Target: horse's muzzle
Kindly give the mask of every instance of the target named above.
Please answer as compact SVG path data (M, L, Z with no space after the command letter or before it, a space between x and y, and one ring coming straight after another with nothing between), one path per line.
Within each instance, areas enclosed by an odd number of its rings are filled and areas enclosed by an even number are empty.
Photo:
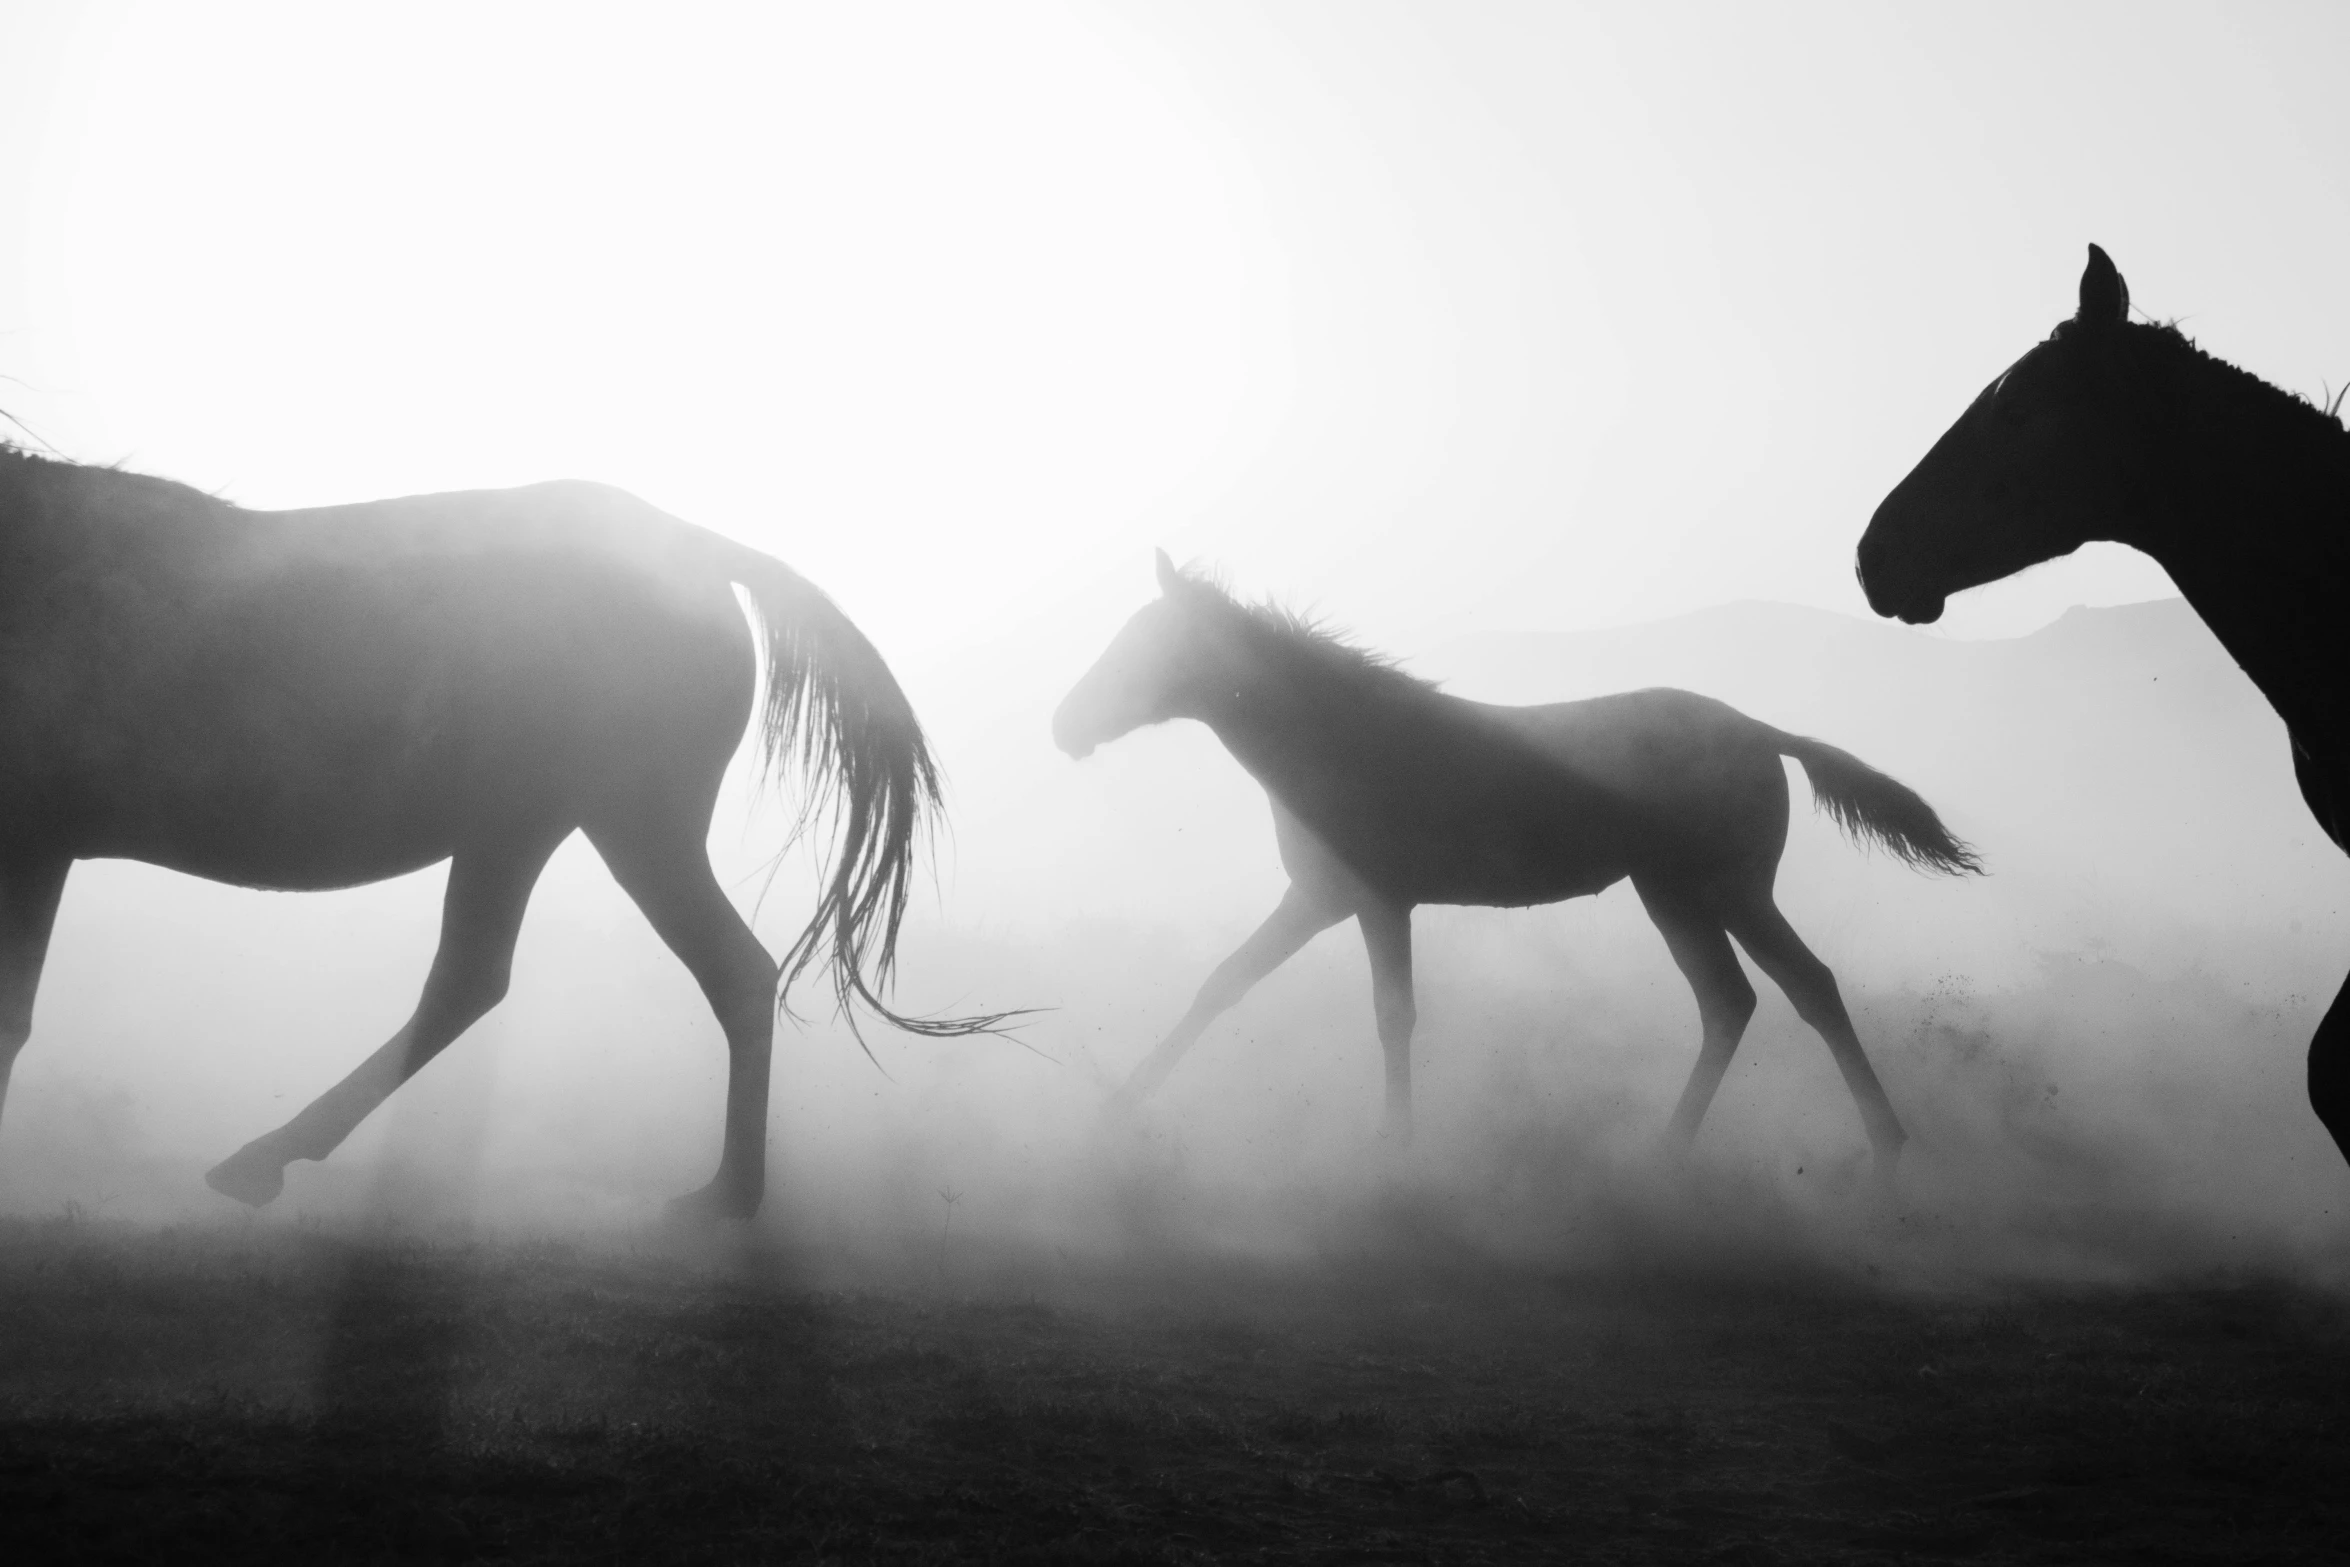
M1946 595L1928 590L1919 590L1906 593L1889 581L1881 548L1872 549L1870 539L1865 536L1856 555L1855 575L1873 613L1910 624L1930 624L1939 619L1945 609Z

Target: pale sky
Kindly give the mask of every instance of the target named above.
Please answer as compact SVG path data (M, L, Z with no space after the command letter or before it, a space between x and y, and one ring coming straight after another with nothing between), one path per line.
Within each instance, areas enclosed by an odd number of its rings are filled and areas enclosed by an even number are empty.
M2350 159L2337 91L2350 11L2324 6L1597 7L1344 4L1223 6L315 7L0 5L0 366L6 405L67 453L173 475L264 507L570 476L601 478L776 552L828 585L894 656L922 662L1019 634L1082 661L1147 591L1150 548L1222 563L1244 587L1315 604L1400 651L1484 628L1575 629L1758 597L1863 613L1849 553L1873 506L1981 385L2066 313L2088 240L2115 254L2140 304L2277 383L2311 394L2350 377ZM2066 608L2166 593L2150 564L2109 549L1955 603L1955 634L2013 634Z

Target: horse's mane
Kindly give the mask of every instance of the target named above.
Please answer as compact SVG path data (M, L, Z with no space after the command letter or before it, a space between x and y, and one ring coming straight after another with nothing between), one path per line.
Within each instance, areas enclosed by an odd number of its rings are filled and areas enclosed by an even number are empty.
M2148 320L2132 323L2139 341L2156 345L2157 351L2185 363L2245 403L2279 423L2298 427L2303 434L2320 434L2340 438L2350 434L2340 417L2341 398L2337 395L2331 408L2303 394L2274 385L2253 372L2206 351L2182 331L2177 322ZM2070 318L2057 326L2050 340L2063 340L2077 324Z
M2337 411L2330 410L2304 394L2276 386L2256 374L2202 349L2173 322L2151 324L2156 338L2173 352L2182 354L2226 384L2230 390L2279 421L2296 423L2308 432L2320 432L2338 438L2347 434Z
M73 468L89 466L49 451L43 451L14 436L0 434L0 459L25 464Z
M77 467L84 466L68 459L38 450L13 436L0 434L0 462L17 467Z
M1268 599L1249 604L1238 599L1218 575L1200 568L1185 568L1171 589L1195 605L1236 625L1264 645L1306 661L1309 666L1369 695L1422 697L1438 690L1437 683L1411 674L1399 667L1395 657L1357 644L1319 618Z
M234 504L182 481L135 472L118 464L86 463L51 452L44 452L10 437L0 435L0 486L49 480L105 488L119 494L127 490L149 496L163 494L216 506L229 506Z

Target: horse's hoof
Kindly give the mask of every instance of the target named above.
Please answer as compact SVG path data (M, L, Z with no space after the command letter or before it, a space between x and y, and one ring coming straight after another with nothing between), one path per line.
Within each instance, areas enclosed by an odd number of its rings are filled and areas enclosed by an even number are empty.
M742 1192L730 1185L714 1181L710 1186L670 1201L666 1208L666 1216L671 1222L698 1225L708 1225L722 1222L748 1220L755 1217L761 1205L761 1192Z
M215 1191L254 1208L266 1206L281 1194L284 1186L284 1165L265 1152L249 1145L208 1171L204 1179Z

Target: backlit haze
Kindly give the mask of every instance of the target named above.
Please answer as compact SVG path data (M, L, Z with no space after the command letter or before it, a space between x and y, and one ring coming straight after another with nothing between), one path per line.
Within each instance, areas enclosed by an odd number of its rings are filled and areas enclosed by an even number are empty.
M933 1234L945 1193L1006 1234L1206 1233L1271 1245L1335 1222L1378 1086L1362 957L1351 930L1329 934L1209 1037L1133 1145L1104 1153L1092 1107L1281 890L1257 790L1196 727L1132 737L1079 766L1051 750L1045 715L1151 588L1154 546L1331 618L1468 695L1524 702L1670 680L1847 747L1916 786L1987 853L1991 879L1937 884L1846 849L1797 788L1788 913L1840 976L1896 1101L1948 1155L1918 1178L1959 1213L2130 1212L2094 1265L2337 1249L2350 1182L2298 1095L2299 1051L2350 955L2349 874L2293 797L2281 729L2183 610L2059 618L2172 596L2153 563L2109 545L1958 600L1932 633L1868 624L1850 561L1870 511L1982 385L2068 313L2088 241L2112 252L2140 306L2274 383L2318 397L2350 380L2350 160L2338 90L2350 19L2340 7L1305 5L282 8L0 5L0 406L63 454L165 474L263 508L572 477L601 479L784 558L829 589L891 658L939 743L954 814L904 959L911 1004L1046 1008L1017 1044L874 1041L886 1079L829 1023L779 1044L776 1210L808 1233ZM322 1089L403 1018L430 956L441 871L351 894L280 898L104 864L78 870L0 1141L0 1206L213 1212L195 1173ZM634 1216L708 1174L723 1053L692 986L575 841L538 891L510 1000L325 1167L297 1166L286 1206L329 1208L414 1165L419 1191L522 1190L560 1216ZM1431 1188L1494 1246L1572 1250L1593 1235L1509 1206L1536 1188L1605 1230L1629 1199L1563 1147L1615 1149L1661 1119L1696 1047L1696 1013L1627 888L1558 912L1422 915L1422 1098ZM1750 1195L1859 1158L1858 1124L1822 1048L1770 992L1706 1137L1721 1182ZM751 875L780 830L735 787L712 837L730 883ZM795 865L758 917L779 949L806 907Z

